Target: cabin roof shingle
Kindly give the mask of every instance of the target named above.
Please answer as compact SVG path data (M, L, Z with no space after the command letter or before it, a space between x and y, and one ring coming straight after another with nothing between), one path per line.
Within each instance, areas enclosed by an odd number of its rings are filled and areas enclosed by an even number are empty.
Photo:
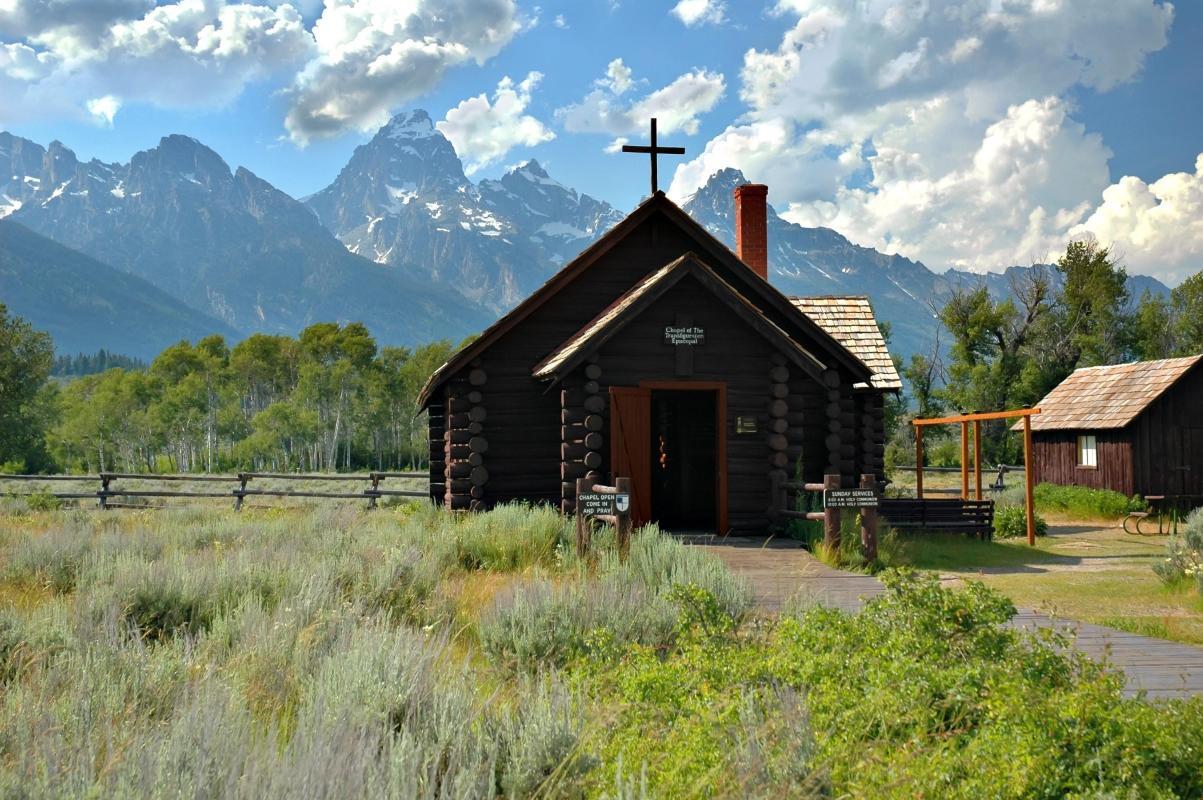
M1038 403L1042 413L1031 418L1032 430L1083 430L1124 428L1202 359L1203 355L1077 369Z
M872 372L869 385L875 390L896 391L903 387L873 312L869 298L865 296L816 296L812 297L789 297L791 303L867 366Z

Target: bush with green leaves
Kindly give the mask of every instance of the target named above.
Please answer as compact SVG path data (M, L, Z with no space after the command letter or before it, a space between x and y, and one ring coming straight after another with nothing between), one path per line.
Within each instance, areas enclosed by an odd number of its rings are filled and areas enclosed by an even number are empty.
M617 664L598 665L597 704L618 710L616 720L593 738L603 758L595 789L606 792L616 772L623 786L646 784L648 796L929 797L1195 797L1203 795L1203 773L1196 766L1203 743L1203 699L1155 704L1122 697L1122 679L1074 652L1056 632L1028 634L1005 625L1016 610L1009 600L976 582L957 590L942 588L933 576L890 571L882 577L889 590L856 615L814 606L756 634L696 625L667 653L632 644Z
M1040 483L1034 488L1034 504L1044 512L1065 514L1071 517L1089 519L1119 519L1131 512L1148 511L1148 503L1138 495L1130 497L1111 490L1046 483ZM1018 498L1022 502L1022 493Z
M993 525L993 534L995 539L1027 538L1027 516L1026 509L1021 506L1002 506L995 509ZM1035 536L1045 536L1048 532L1047 522L1038 514L1034 514Z
M1167 544L1167 553L1165 559L1154 564L1153 569L1164 582L1171 585L1189 581L1196 583L1199 591L1203 595L1203 508L1197 508L1189 514L1183 522L1179 533L1172 534Z

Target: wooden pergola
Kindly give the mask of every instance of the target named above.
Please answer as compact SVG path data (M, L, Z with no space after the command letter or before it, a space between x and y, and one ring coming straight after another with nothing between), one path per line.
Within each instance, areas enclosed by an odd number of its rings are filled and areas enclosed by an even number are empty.
M1033 502L1033 475L1030 465L1032 442L1030 417L1040 413L1039 407L995 412L975 413L936 418L916 419L911 422L915 427L916 459L916 498L923 499L923 429L927 426L959 423L961 427L961 498L969 500L969 424L973 423L975 499L982 500L981 439L981 421L1006 420L1022 416L1024 428L1024 450L1025 496L1027 537L1029 545L1035 545L1035 522Z

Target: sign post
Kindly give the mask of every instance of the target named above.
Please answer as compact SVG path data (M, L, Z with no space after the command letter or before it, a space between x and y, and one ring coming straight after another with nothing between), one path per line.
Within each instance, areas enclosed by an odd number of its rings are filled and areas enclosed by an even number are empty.
M629 477L616 478L615 486L602 486L587 478L579 478L576 482L576 541L578 557L583 558L587 555L591 536L590 518L599 519L615 527L620 562L625 562L629 551L629 544L632 527L631 514L631 482Z

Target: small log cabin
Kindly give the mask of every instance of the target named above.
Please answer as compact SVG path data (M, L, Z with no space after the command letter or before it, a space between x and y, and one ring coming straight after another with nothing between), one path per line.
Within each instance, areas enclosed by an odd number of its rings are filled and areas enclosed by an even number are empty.
M1032 417L1033 441L1032 465L1035 481L1113 490L1128 495L1187 497L1203 497L1203 369L1199 365L1203 355L1180 358L1078 369L1039 402L1041 413Z
M654 521L667 530L764 532L769 525L772 471L813 482L834 471L851 487L863 472L884 476L883 395L900 390L900 382L866 297L788 298L767 282L766 186L745 184L734 191L737 255L715 238L658 190L631 214L435 372L420 395L419 404L429 412L431 495L450 509L478 509L509 501L558 504L566 514L575 511L575 479L587 476L605 484L620 475L632 478L632 513L636 525Z

